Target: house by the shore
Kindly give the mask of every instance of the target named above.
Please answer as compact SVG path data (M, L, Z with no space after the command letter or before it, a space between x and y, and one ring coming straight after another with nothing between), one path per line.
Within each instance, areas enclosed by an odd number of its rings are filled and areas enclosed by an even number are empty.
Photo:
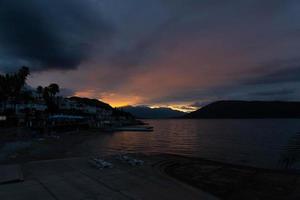
M85 98L74 97L70 98L65 98L60 96L55 98L55 103L59 109L54 113L49 112L46 102L41 98L36 98L30 102L0 102L0 126L22 126L41 130L46 129L61 130L73 128L103 128L115 126L120 126L131 123L135 120L130 114L120 111L102 102Z

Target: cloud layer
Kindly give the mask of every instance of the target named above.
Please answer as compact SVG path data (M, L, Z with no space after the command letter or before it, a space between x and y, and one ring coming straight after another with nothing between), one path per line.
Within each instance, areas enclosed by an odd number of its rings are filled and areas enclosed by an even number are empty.
M93 8L94 1L68 0L53 1L51 0L39 0L41 1L31 0L22 1L16 0L0 0L0 40L1 44L0 51L0 57L1 69L8 70L13 69L21 64L27 64L31 66L36 70L61 69L73 69L80 65L81 62L88 58L92 51L96 50L95 46L101 46L103 40L108 39L112 33L110 25L105 23L97 9Z
M126 1L120 0L69 0L53 1L47 0L22 2L15 0L0 0L0 71L9 71L21 64L28 64L38 71L32 75L31 84L35 85L56 82L78 94L101 98L116 105L125 104L171 105L187 106L195 102L206 102L214 100L235 98L244 99L272 99L294 100L300 96L298 91L300 79L295 75L299 73L300 31L300 2L296 0L247 0L243 1L237 0L222 1L208 0L153 0L149 1L131 0ZM278 87L282 88L277 95Z

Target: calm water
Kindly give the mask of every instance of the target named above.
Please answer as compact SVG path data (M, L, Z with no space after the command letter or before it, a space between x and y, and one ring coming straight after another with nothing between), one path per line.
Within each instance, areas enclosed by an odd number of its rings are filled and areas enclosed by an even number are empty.
M275 168L279 167L279 160L286 156L300 159L300 119L264 119L220 120L145 120L145 121L154 127L154 132L118 132L111 134L103 134L97 139L84 144L89 153L104 153L109 154L123 152L165 153L169 153L206 158L214 160L265 167ZM293 167L298 167L296 163Z

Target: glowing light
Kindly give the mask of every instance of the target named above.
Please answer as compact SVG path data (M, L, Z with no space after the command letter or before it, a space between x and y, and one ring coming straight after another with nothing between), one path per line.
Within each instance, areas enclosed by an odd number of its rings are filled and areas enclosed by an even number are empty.
M143 98L140 97L135 95L123 95L115 93L104 92L100 94L96 94L98 93L94 90L86 90L84 91L77 91L75 94L75 96L83 97L94 98L99 99L99 100L109 104L113 107L119 107L131 105L135 105L141 102L142 102Z
M93 90L88 90L84 91L79 91L75 93L76 96L83 97L94 98L99 99L99 100L109 104L113 107L122 107L130 105L134 106L136 105L140 105L144 102L145 98L135 95L127 95L108 92L104 92L100 94L98 94ZM155 108L166 107L171 109L189 113L198 109L198 107L191 106L192 102L185 102L183 103L164 104L150 105L148 106L151 108Z
M151 105L150 108L155 108L166 107L174 110L178 110L179 111L189 113L187 112L192 112L198 109L198 107L194 107L189 105L192 103L188 103L184 104L178 104L166 105L160 104L162 105Z

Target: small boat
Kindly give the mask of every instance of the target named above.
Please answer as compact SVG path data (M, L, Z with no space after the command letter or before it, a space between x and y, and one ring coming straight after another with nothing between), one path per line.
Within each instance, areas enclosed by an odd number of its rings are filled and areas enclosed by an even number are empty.
M149 126L133 126L131 127L122 127L114 128L114 131L144 131L148 132L153 131L153 127Z

